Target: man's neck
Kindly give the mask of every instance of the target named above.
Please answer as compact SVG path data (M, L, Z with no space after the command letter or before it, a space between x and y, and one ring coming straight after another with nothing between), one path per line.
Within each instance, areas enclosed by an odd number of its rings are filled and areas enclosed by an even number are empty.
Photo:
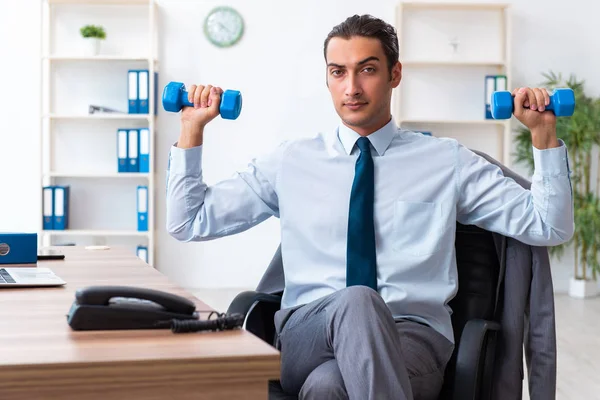
M351 129L361 136L365 137L379 130L385 126L391 121L392 117L388 116L387 118L376 124L368 127L358 127L349 125L342 121L343 124L350 129Z

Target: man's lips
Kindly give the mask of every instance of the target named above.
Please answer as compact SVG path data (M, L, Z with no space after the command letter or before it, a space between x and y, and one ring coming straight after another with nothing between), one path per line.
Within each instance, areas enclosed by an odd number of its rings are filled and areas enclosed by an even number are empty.
M356 110L367 104L366 102L349 102L344 104L346 107L352 110Z

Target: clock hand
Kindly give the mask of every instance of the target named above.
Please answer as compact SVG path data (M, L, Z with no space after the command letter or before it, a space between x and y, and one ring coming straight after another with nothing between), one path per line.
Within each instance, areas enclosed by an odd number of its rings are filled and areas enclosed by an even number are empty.
M231 31L224 25L220 22L218 22L218 25L222 28L228 33L231 34Z

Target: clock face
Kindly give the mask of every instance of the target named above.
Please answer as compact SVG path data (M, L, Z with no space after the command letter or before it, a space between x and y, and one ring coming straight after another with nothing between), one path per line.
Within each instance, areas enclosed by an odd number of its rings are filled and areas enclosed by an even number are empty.
M210 12L205 21L204 26L204 31L210 42L219 47L226 47L231 46L238 42L242 36L244 27L243 19L237 11L229 7L217 7Z

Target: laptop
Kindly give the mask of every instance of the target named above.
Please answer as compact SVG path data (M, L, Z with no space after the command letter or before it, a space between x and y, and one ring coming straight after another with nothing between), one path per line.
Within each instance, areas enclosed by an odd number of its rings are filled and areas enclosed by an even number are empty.
M66 284L66 282L56 275L54 273L51 269L44 267L22 267L6 268L0 267L0 288L19 287L32 287L55 286L61 286Z

